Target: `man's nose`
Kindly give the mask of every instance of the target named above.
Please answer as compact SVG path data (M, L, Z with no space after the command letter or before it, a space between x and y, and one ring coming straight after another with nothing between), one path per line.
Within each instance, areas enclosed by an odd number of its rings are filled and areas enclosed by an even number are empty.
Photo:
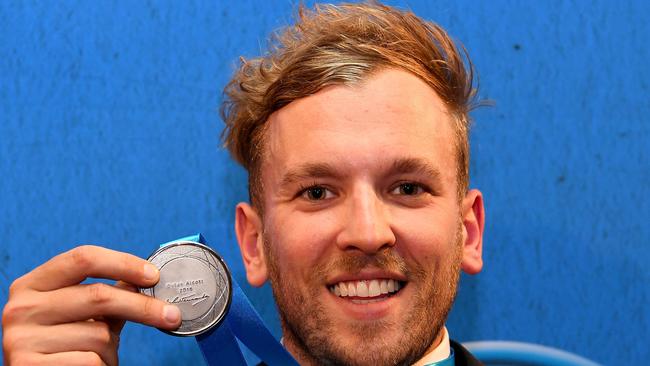
M396 239L391 226L390 213L386 203L377 194L373 189L367 187L357 189L354 193L347 198L345 214L340 217L342 228L337 238L337 245L343 250L356 249L368 254L373 254L385 247L389 247L394 246Z

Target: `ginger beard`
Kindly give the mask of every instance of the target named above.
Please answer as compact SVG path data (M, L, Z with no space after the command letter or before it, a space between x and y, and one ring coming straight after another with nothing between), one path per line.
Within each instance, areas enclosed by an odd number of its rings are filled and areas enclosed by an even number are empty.
M462 256L462 222L460 219L453 244L448 242L446 255L436 263L426 267L412 261L406 261L392 248L383 250L373 255L344 253L340 256L315 267L312 276L306 280L308 289L305 294L292 281L284 277L273 242L264 234L264 252L268 263L269 275L275 300L278 305L285 345L292 343L299 359L321 365L411 365L436 346L435 341L443 327L455 297L460 275L460 267ZM344 338L334 324L341 321L326 312L320 300L327 273L334 269L355 273L366 267L401 271L408 279L406 286L415 286L414 296L408 300L410 308L401 314L399 322L381 320L360 322L348 321L345 333L351 336Z

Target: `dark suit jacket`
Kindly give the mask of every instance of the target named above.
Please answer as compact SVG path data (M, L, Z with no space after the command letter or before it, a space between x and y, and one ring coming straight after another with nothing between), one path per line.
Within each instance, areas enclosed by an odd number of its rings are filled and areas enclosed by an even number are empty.
M454 350L455 362L455 366L483 366L483 364L478 360L466 349L460 344L450 339L450 345ZM263 361L256 366L267 366Z

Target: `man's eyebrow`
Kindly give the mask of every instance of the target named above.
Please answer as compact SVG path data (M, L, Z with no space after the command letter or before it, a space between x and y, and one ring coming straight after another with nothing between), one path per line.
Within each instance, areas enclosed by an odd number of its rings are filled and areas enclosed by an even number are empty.
M284 186L289 185L301 180L308 179L329 177L330 178L341 178L342 175L332 165L325 163L305 163L294 169L292 169L285 173L281 179L280 186Z
M428 162L418 158L402 158L395 161L394 162L389 173L390 174L414 174L425 175L434 180L438 182L442 181L442 176L439 169L429 163Z
M280 182L280 186L285 186L290 185L302 180L318 178L329 178L342 179L343 175L334 166L327 163L306 163L290 170L284 174ZM387 175L408 174L413 174L424 175L436 182L440 182L442 178L440 171L435 167L422 159L416 158L401 158L394 161Z

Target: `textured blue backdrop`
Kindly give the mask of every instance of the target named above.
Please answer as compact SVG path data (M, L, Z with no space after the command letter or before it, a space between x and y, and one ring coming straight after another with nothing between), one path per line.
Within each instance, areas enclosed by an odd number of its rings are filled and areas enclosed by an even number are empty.
M649 2L632 2L414 1L393 2L440 23L467 46L481 76L481 96L496 101L496 107L474 112L476 123L472 136L472 185L483 190L488 208L484 272L477 277L465 277L448 326L458 340L505 339L535 342L570 350L607 364L641 364L648 361L650 273L645 265L650 259L649 147L650 83ZM240 282L246 282L232 232L234 204L246 198L246 175L219 147L218 138L222 125L217 112L221 92L240 55L253 56L264 46L267 33L290 21L296 1L254 1L135 2L123 1L0 2L0 304L5 304L8 283L53 255L82 243L94 243L146 257L159 243L201 230L225 257ZM129 325L124 332L121 350L123 364L175 365L201 361L192 339L177 339L143 326ZM279 328L269 288L245 289L278 335Z

